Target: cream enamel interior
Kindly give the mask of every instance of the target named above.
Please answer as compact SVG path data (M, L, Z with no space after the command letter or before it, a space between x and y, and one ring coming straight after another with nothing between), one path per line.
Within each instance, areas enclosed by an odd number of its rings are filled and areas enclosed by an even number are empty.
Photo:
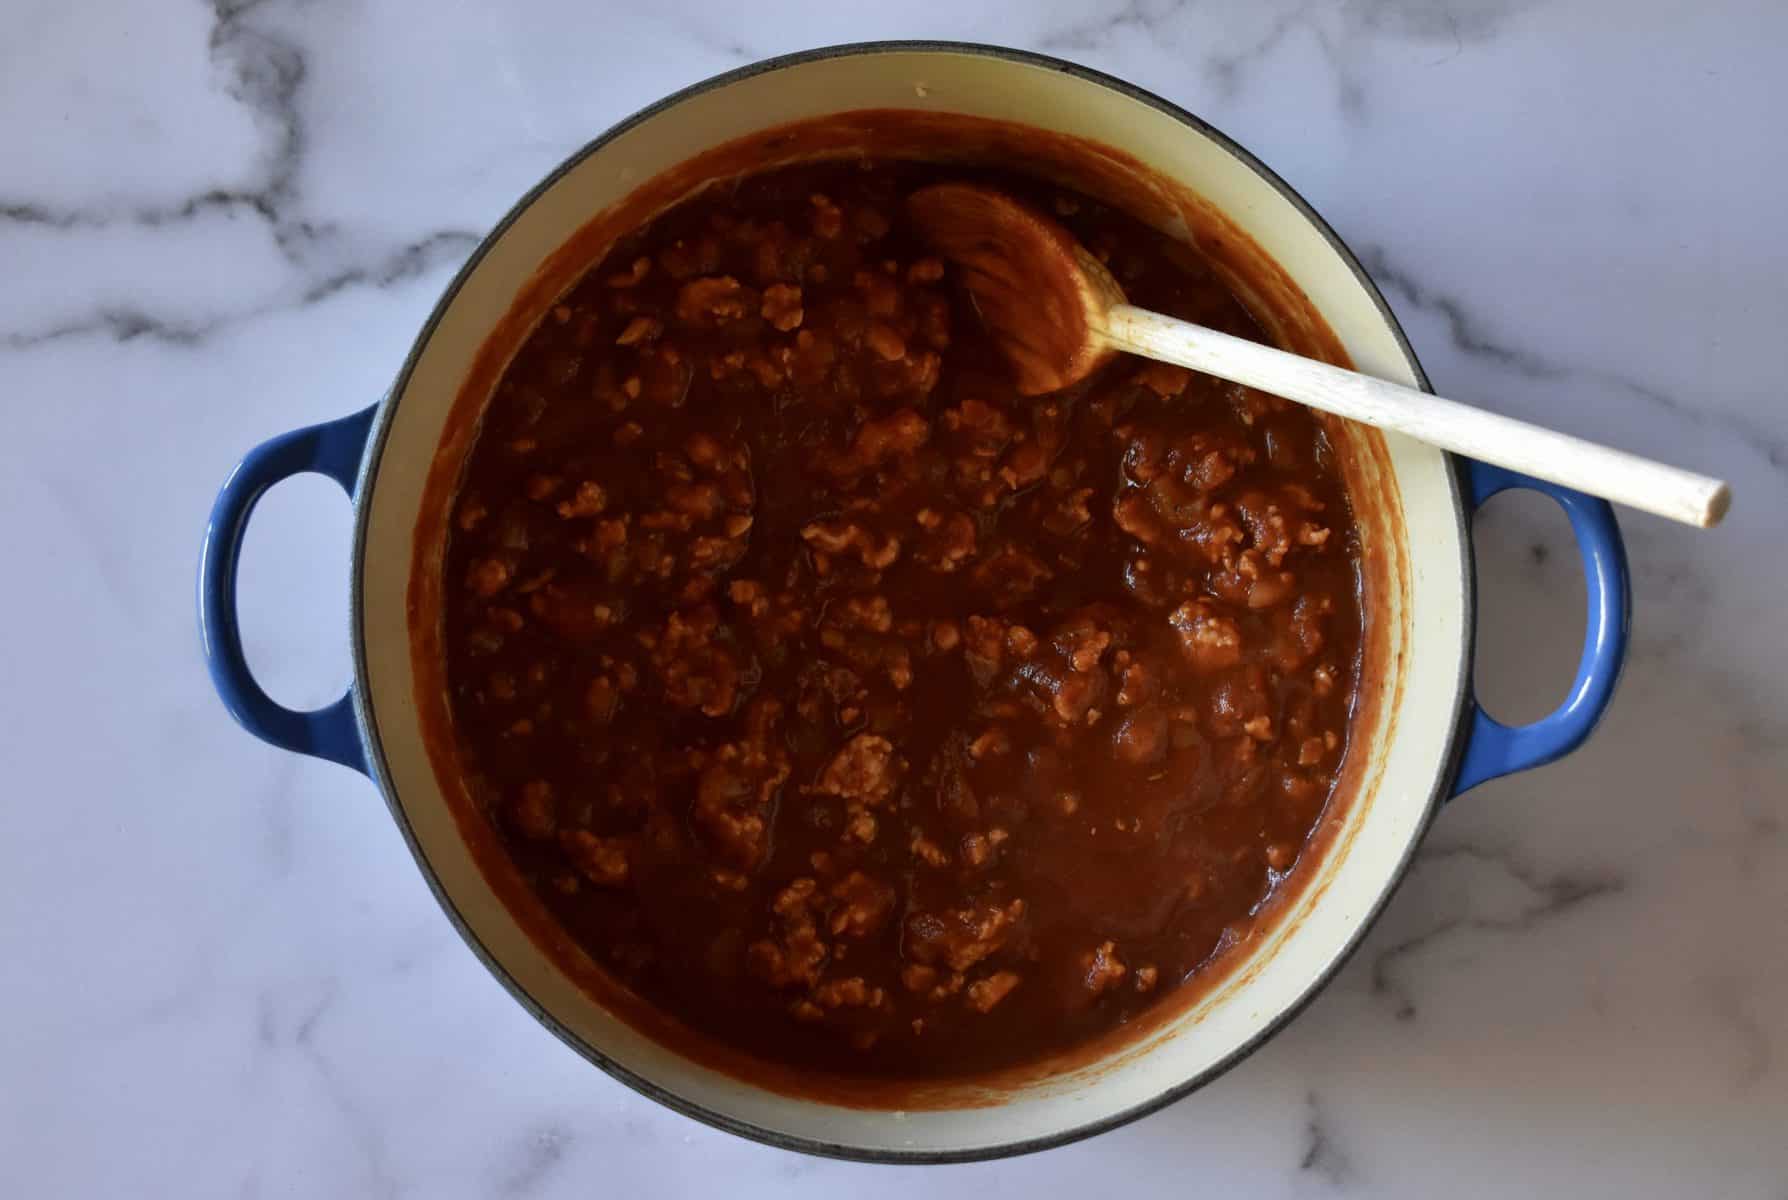
M1391 439L1390 458L1404 506L1382 552L1406 555L1406 612L1381 612L1394 631L1391 653L1403 675L1402 704L1382 712L1378 728L1356 730L1354 752L1370 755L1366 792L1350 811L1351 828L1321 864L1324 877L1257 943L1251 963L1177 1021L1103 1063L1009 1094L996 1106L902 1114L846 1109L773 1094L688 1062L604 1012L567 980L521 931L486 883L460 838L433 774L414 714L406 603L411 540L425 479L450 405L480 343L536 267L587 219L654 175L726 140L786 122L860 108L916 108L1010 120L1115 145L1203 195L1260 244L1302 287L1361 369L1402 383L1418 383L1393 327L1342 256L1290 200L1224 146L1157 108L1091 80L1040 64L962 50L897 49L804 60L689 95L637 122L560 176L489 247L434 325L388 410L383 452L371 468L361 556L362 703L382 747L389 790L445 895L486 951L565 1031L632 1075L722 1119L834 1149L880 1155L989 1152L1107 1122L1221 1066L1297 1005L1350 943L1393 882L1424 824L1445 760L1461 696L1469 596L1458 500L1444 455L1411 441Z

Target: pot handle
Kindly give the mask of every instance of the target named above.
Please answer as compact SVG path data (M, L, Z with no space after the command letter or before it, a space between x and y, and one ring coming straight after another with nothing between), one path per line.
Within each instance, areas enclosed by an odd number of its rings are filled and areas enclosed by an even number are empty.
M201 553L198 587L199 634L212 681L227 710L247 731L277 747L326 759L367 773L364 746L356 724L352 687L334 703L303 713L276 703L253 678L243 653L237 611L236 581L241 544L254 507L271 486L294 475L311 471L334 479L351 498L377 404L348 417L288 432L262 443L245 456L222 485L208 523Z
M1512 727L1495 720L1472 696L1464 748L1452 795L1458 795L1487 780L1548 763L1570 753L1583 743L1608 707L1625 660L1631 613L1629 578L1625 550L1612 507L1607 502L1571 489L1480 461L1464 460L1469 511L1474 513L1488 498L1511 488L1528 488L1549 496L1562 507L1570 520L1582 560L1587 596L1585 642L1576 677L1565 701L1550 714L1530 724Z

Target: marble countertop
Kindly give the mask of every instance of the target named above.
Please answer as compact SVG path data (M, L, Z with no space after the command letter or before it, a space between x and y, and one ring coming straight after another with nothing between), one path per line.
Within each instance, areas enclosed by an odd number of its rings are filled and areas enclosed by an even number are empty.
M4 544L0 708L0 1193L44 1197L748 1195L1072 1195L1124 1185L1228 1194L1788 1196L1788 519L1788 411L1780 377L1788 303L1786 8L1767 0L1699 4L1420 0L842 5L517 3L11 0L0 60L0 544ZM1019 1160L955 1168L876 1168L808 1159L735 1140L656 1107L586 1065L530 1019L481 968L440 914L369 783L344 769L276 752L236 730L214 697L197 653L191 595L200 531L216 488L240 454L268 434L354 410L379 395L449 274L514 197L595 132L672 89L744 62L809 45L903 35L1007 42L1086 62L1160 92L1233 134L1297 186L1364 255L1442 390L1730 478L1737 506L1714 534L1626 518L1637 596L1632 657L1621 693L1594 742L1563 764L1484 786L1442 814L1404 889L1337 983L1268 1047L1193 1098L1095 1141ZM250 659L283 701L318 704L344 683L348 509L331 483L308 477L270 494L243 558ZM1528 718L1562 695L1581 630L1581 586L1564 522L1535 497L1515 497L1480 519L1482 690L1501 714Z

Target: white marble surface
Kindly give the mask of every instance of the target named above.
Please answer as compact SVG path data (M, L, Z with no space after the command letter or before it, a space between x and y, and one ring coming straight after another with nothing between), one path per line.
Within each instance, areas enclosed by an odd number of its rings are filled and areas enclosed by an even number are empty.
M1788 1197L1788 537L1788 413L1781 381L1788 298L1785 10L1780 4L1366 0L1343 3L1035 3L806 6L290 0L8 0L0 49L0 514L0 763L0 1194L24 1197L774 1195L1068 1195L1135 1182L1147 1193ZM1738 496L1732 519L1712 535L1627 519L1638 601L1629 675L1593 744L1562 765L1486 786L1446 811L1386 918L1336 984L1268 1048L1192 1099L1092 1142L1014 1162L924 1171L821 1162L747 1144L657 1108L587 1066L532 1022L481 969L440 915L368 782L342 769L278 753L238 732L213 697L195 646L192 579L203 515L233 460L260 438L376 398L450 271L513 198L593 133L671 89L743 62L816 43L910 35L1005 41L1092 63L1184 103L1243 141L1298 186L1369 260L1438 384L1458 395L1728 476ZM244 558L250 656L283 700L317 703L343 684L347 505L314 477L270 496ZM1574 554L1544 503L1511 501L1481 520L1483 687L1507 714L1531 715L1563 690L1582 621Z

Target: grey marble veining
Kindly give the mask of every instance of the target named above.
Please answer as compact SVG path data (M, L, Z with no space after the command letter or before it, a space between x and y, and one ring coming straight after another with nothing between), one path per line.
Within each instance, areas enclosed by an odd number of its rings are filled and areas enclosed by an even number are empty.
M1788 10L1765 0L1703 4L1317 0L856 5L502 5L243 0L157 5L15 0L0 45L0 520L6 551L0 753L9 780L0 823L0 1193L24 1196L566 1196L741 1191L748 1195L1076 1195L1113 1186L1247 1195L1788 1195L1788 566L1788 425L1778 349L1788 322L1788 141L1779 132ZM1001 41L1074 58L1161 92L1237 137L1296 185L1363 255L1442 390L1728 477L1738 502L1712 535L1627 517L1637 602L1632 659L1616 705L1588 748L1551 768L1486 785L1443 813L1382 922L1333 986L1264 1050L1184 1103L1091 1142L1020 1161L918 1172L806 1160L717 1134L638 1099L555 1043L483 972L441 917L369 784L344 770L275 753L236 731L212 695L194 644L191 585L199 532L215 489L239 454L269 434L360 407L381 393L441 285L516 195L610 122L692 80L767 55L828 42L913 35ZM343 685L346 505L314 478L271 493L244 554L243 597L250 660L283 701L315 705ZM1511 497L1479 519L1481 691L1501 714L1531 718L1562 694L1580 640L1582 590L1564 521L1533 497Z

